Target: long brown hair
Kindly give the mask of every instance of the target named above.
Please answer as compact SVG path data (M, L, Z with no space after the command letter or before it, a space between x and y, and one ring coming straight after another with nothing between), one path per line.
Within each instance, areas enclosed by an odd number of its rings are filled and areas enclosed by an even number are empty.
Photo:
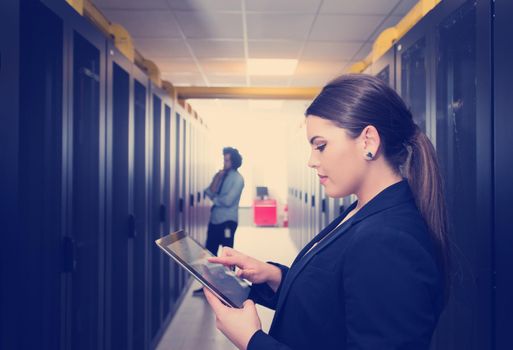
M383 81L373 76L361 74L348 74L335 79L325 86L306 111L306 115L314 115L332 121L342 128L346 129L353 139L358 137L366 126L373 125L378 130L382 143L383 154L390 165L399 173L407 179L414 196L418 208L427 225L438 252L438 261L443 273L445 281L446 297L449 289L449 255L447 215L441 179L435 150L430 140L418 127L415 123L410 112L399 95Z

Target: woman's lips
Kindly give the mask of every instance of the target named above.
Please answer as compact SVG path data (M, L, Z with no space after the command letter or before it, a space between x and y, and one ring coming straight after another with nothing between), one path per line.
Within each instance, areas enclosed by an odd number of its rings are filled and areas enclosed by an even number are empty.
M326 176L318 175L320 179L320 183L323 184L328 180L328 177Z

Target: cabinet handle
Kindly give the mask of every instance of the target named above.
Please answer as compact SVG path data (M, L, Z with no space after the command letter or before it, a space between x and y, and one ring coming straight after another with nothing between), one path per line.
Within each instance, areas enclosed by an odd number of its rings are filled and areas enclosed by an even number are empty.
M62 239L63 257L63 272L67 273L71 273L75 271L76 267L76 247L75 240L71 237L67 236Z
M166 218L166 206L162 204L160 206L160 222L165 222Z
M129 214L128 221L128 237L131 238L135 238L136 236L136 230L135 217L133 214Z

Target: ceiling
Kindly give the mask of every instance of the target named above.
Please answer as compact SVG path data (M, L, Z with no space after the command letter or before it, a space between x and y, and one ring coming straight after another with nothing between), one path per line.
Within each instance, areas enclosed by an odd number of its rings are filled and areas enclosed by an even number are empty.
M370 51L374 40L382 30L396 24L418 0L193 0L92 0L110 21L119 23L127 29L133 38L137 49L147 58L155 62L160 69L162 79L167 80L177 86L197 86L306 87L321 86L330 79L346 70L350 65L366 56ZM247 72L247 61L254 58L296 59L298 63L294 73L288 76L252 75Z

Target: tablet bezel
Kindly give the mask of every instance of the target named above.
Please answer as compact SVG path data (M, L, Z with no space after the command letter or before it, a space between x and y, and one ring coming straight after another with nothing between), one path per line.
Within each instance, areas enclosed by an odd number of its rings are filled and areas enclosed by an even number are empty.
M237 305L231 300L219 291L216 287L206 280L193 268L190 265L174 252L170 250L166 247L171 244L187 237L195 243L209 255L213 257L213 255L197 241L192 237L186 234L183 230L179 230L168 235L164 236L159 239L155 240L155 243L168 255L175 260L178 264L184 268L191 274L204 286L215 295L219 299L225 304L230 307L237 308L242 308L244 305Z

